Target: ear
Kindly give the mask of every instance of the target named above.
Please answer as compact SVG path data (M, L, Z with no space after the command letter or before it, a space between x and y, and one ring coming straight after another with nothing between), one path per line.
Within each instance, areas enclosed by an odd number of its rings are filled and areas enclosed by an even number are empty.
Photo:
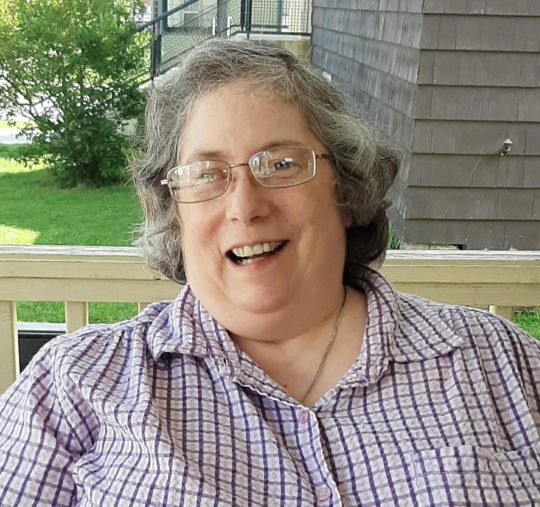
M336 201L336 205L338 208L338 213L340 214L342 223L345 228L352 226L353 220L351 215L348 209L346 204L343 202L339 202L337 194L337 183L335 175L333 181L334 194Z
M339 205L339 212L341 216L342 222L345 228L349 228L352 225L353 221L352 217L349 211L345 205Z

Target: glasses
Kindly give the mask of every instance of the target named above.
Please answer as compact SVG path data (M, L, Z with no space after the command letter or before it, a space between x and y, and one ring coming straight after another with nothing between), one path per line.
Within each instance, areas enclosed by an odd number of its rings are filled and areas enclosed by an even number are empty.
M308 182L316 176L316 159L330 159L329 154L317 154L313 148L306 146L280 146L263 150L251 156L248 162L230 165L226 162L217 160L199 160L175 167L167 173L167 178L160 181L161 185L167 185L174 200L180 203L195 203L210 200L218 197L226 192L231 179L231 169L237 167L248 165L255 181L263 187L272 188L281 188L299 185Z

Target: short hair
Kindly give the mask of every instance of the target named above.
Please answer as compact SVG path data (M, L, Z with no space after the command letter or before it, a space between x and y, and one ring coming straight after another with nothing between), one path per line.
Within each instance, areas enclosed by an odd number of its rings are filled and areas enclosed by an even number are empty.
M345 207L352 221L346 232L346 255L344 279L359 266L383 261L388 243L389 227L385 195L396 176L399 165L397 151L379 140L375 130L355 112L355 108L343 93L326 79L319 70L273 43L244 40L228 40L216 38L197 46L186 55L179 67L163 78L150 89L146 110L145 134L142 149L132 162L132 174L144 213L137 244L141 247L149 267L170 279L180 283L186 281L181 245L182 232L175 205L167 187L159 183L176 164L181 137L194 104L199 98L226 84L239 83L247 86L254 92L267 92L287 102L296 104L305 115L311 130L328 150L335 172L337 202Z

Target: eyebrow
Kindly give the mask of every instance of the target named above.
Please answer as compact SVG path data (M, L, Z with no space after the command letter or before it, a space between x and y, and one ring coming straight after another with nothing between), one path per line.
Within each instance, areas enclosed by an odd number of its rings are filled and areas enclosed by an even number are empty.
M225 155L223 151L217 150L211 150L199 149L201 150L196 150L191 153L184 163L188 163L197 160L221 160L225 161L227 157ZM302 146L305 144L289 139L281 139L264 145L255 151L254 150L254 154L267 149L271 149L280 146Z

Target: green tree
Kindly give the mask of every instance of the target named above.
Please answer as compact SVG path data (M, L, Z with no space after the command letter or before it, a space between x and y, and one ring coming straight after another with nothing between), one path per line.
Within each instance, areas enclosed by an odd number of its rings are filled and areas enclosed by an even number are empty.
M145 70L146 35L136 33L132 14L141 8L140 2L131 0L0 0L0 108L10 117L21 115L31 118L36 126L27 154L29 158L42 157L61 185L72 186L81 183L94 186L101 186L122 180L129 140L122 134L129 120L137 118L141 111L143 99L137 84Z

